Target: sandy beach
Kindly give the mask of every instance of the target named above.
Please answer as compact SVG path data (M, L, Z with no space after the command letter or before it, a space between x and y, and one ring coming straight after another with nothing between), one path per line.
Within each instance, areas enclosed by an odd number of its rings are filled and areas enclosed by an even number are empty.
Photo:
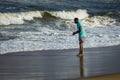
M78 52L78 49L60 50L53 50L35 51L29 51L23 52L9 53L2 55L0 55L0 80L72 80L70 79L75 80L119 80L120 78L120 63L119 65L120 57L120 46L113 46L111 47L90 48L86 48L84 51L84 56L81 58L76 56ZM112 75L107 75L110 74Z
M111 74L109 75L100 76L89 78L85 78L75 79L71 79L74 80L120 80L120 74Z

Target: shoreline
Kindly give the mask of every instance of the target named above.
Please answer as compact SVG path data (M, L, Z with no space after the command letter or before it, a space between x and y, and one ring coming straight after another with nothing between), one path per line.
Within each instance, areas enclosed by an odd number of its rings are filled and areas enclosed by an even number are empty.
M109 74L98 76L91 77L83 78L69 79L72 80L120 80L120 73L115 73L117 74Z
M24 53L35 52L42 52L46 51L44 52L55 51L71 51L76 50L74 51L79 51L79 48L71 48L67 49L52 49L38 50L34 50L28 51L24 51L10 52L0 54L1 55L11 54L15 54L16 52L16 54L20 53ZM120 45L115 45L111 46L106 46L94 47L90 47L84 48L84 51L89 50L99 49L110 48L108 49L115 48L113 49L118 48L120 49Z

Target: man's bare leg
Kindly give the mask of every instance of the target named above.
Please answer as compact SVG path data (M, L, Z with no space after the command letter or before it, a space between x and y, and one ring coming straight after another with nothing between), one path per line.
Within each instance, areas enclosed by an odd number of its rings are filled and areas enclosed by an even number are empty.
M83 43L78 44L80 45L79 50L79 52L77 56L83 56Z
M80 43L80 56L83 56L83 43Z

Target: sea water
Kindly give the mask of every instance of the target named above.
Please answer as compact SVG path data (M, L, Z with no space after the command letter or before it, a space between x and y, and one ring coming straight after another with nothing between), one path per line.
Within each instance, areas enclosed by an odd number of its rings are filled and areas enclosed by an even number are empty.
M68 0L18 0L1 0L0 3L0 54L3 54L11 52L28 51L40 50L44 50L53 49L53 50L58 49L66 49L77 48L79 47L78 36L78 35L73 36L71 32L76 31L76 26L73 22L74 17L78 17L82 23L83 23L86 30L87 35L84 47L88 48L93 47L98 47L109 46L120 45L120 0Z

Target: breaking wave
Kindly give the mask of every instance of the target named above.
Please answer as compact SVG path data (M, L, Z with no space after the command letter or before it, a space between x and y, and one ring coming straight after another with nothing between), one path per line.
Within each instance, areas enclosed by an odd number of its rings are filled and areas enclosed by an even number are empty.
M14 13L0 13L0 25L4 25L17 24L23 24L24 22L24 20L33 20L34 17L40 17L41 18L42 17L39 11L30 11L32 12L28 12Z
M45 18L50 17L51 17L63 19L72 19L76 17L79 17L77 18L81 19L85 18L89 16L86 10L84 10L78 9L80 10L72 11L34 11L24 12L10 13L0 13L0 25L4 25L17 24L23 24L25 21L26 20L30 21L28 20L34 20L34 18L40 18L47 17Z

